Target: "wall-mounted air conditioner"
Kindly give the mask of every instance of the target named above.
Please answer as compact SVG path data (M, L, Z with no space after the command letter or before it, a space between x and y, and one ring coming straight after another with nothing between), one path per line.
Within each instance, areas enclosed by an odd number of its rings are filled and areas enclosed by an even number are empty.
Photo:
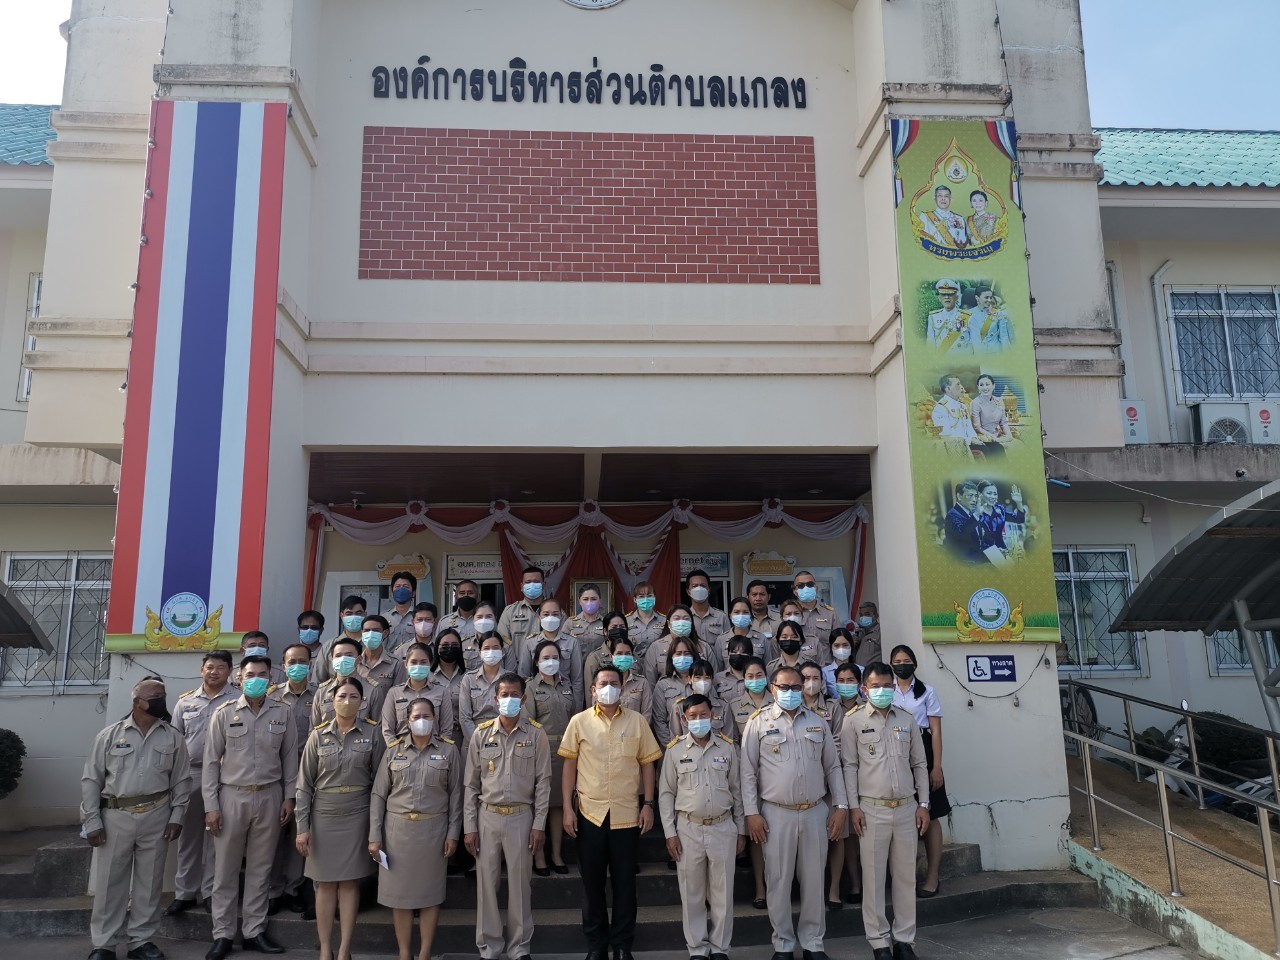
M1273 401L1250 401L1220 402L1214 401L1191 405L1196 442L1206 444L1244 443L1249 444L1280 444L1280 403Z

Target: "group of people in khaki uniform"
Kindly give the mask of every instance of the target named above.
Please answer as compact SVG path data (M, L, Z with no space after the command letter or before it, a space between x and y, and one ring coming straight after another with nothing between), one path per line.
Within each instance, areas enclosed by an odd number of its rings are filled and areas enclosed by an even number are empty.
M859 692L826 693L852 659L852 644L835 643L834 613L798 573L796 596L778 616L769 609L767 588L734 601L728 614L708 604L708 577L697 570L685 579L690 603L657 614L651 585L637 585L635 612L599 614L599 592L585 587L574 618L543 593L543 574L531 567L523 573L522 598L493 625L493 609L461 587L455 611L438 622L434 605L410 603L417 585L407 573L394 575L394 617L366 616L360 597L344 598L341 634L321 645L322 616L311 610L299 617L299 640L285 648L275 680L265 634L244 648L233 687L230 654L211 651L201 668L201 686L179 697L170 727L162 682L139 683L130 717L103 732L86 768L84 820L91 844L102 846L97 873L131 871L131 883L99 883L91 960L103 960L127 932L131 957L161 960L154 943L165 842L180 839L174 914L208 900L213 918L212 960L229 955L238 927L246 950L284 952L267 934L267 919L280 903L301 902L311 879L322 960L349 960L362 879L377 873L378 901L391 909L402 958L410 957L416 913L420 960L428 960L445 891L446 868L461 844L477 864L477 952L486 960L527 958L533 932L529 883L511 879L566 872L560 837L575 838L583 885L583 927L592 960L631 960L639 836L660 822L680 887L689 956L725 960L732 938L734 870L750 839L761 865L776 959L802 949L806 960L825 960L823 874L828 843L855 832L870 892L862 906L872 947L912 960L915 833L929 818L919 730L909 713L862 703L882 674L892 702L893 671L869 661ZM895 926L884 923L884 876L893 862ZM131 778L129 758L146 748L159 756ZM509 881L505 924L497 897L503 869ZM791 914L792 878L803 891L798 923Z

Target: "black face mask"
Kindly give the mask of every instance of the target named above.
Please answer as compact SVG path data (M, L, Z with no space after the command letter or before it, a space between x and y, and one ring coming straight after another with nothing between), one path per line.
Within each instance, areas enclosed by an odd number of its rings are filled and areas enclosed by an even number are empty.
M166 698L162 696L150 698L145 701L147 705L146 709L146 713L151 716L167 721L171 716L167 708Z
M614 627L609 630L607 635L609 640L615 643L619 641L626 641L629 635L627 627Z
M891 669L897 678L904 679L908 679L913 676L915 669L914 665L910 664L894 664Z
M741 654L729 655L728 661L731 669L738 672L742 672L747 664L749 656Z
M800 641L796 640L779 641L779 649L784 653L790 655L794 655L799 652L801 645Z
M469 596L458 597L456 602L456 606L458 610L464 613L469 613L475 610L479 602L476 598Z
M442 663L451 664L455 664L461 660L461 647L456 645L447 645L440 648L438 652L439 659Z

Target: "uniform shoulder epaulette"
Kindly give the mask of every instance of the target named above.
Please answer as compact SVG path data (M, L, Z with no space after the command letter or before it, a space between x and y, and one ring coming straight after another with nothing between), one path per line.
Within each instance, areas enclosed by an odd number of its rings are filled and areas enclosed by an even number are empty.
M321 722L313 728L316 731L321 731L331 727L334 721L332 719Z
M379 721L366 717L363 721L369 724L375 726L379 725Z
M532 718L527 718L529 723L536 728L541 728L542 724L536 720Z
M678 736L669 741L667 745L666 744L666 749L671 749L675 744L679 742L682 737Z
M181 699L196 694L200 688L195 688L179 695L179 699Z
M862 708L860 705L856 705L845 712L845 717L851 716Z
M394 739L388 742L387 747L402 745L406 739L402 736Z
M496 721L496 719L490 719L477 724L476 730L487 728L493 725Z
M276 692L281 689L282 685L278 684L271 684L267 691L267 696Z
M753 712L748 719L754 719L758 715L764 711L765 707L760 707Z
M219 713L226 709L235 705L236 701L235 699L228 699L216 707L214 711L215 714Z
M735 744L732 739L721 732L717 734L721 740L731 745Z
M438 738L443 742L451 745L455 745L455 741L449 738L442 736Z

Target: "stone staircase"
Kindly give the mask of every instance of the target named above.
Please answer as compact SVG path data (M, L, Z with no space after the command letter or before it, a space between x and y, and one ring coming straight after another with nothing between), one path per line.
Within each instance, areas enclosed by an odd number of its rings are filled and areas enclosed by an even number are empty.
M87 932L92 899L85 896L90 858L88 846L76 836L44 844L31 855L0 858L0 938L82 936ZM1098 906L1096 884L1067 871L983 872L977 845L958 844L945 847L942 869L943 885L938 897L918 902L918 924L926 926L1015 910L1048 907ZM641 872L637 880L640 907L636 951L679 949L683 943L679 891L675 872L666 867L665 845L652 833L641 841ZM572 841L566 840L564 853L570 874L531 878L536 927L533 954L574 953L583 949L580 921L581 887ZM450 876L433 953L474 953L476 876ZM754 887L749 869L739 869L736 881L734 940L739 943L767 943L770 931L766 912L750 905ZM395 950L390 911L374 906L361 912L354 946L361 950ZM288 948L315 949L315 923L302 921L297 914L283 912L270 919L269 933ZM161 937L210 941L210 916L198 909L161 921ZM827 913L829 938L862 935L861 907L846 905L842 910ZM505 903L505 879L499 902Z

